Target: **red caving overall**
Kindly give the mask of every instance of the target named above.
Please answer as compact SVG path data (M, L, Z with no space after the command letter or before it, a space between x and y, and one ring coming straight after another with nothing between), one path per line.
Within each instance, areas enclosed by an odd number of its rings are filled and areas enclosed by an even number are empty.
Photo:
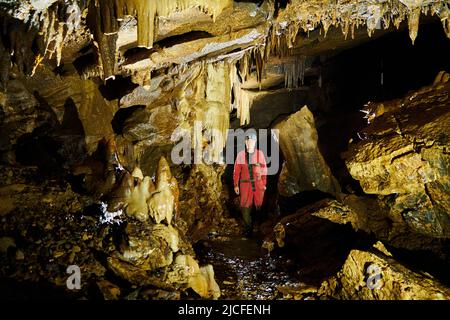
M240 202L240 206L244 208L250 208L254 202L256 208L260 208L263 201L265 188L266 184L267 168L263 152L255 148L250 160L252 171L252 176L251 178L248 163L248 158L249 154L244 150L238 153L234 167L233 179L235 187L239 185Z

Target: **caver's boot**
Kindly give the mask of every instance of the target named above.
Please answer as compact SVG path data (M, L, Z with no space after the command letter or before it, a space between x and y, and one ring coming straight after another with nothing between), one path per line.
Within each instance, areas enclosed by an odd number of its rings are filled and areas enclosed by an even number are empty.
M244 223L244 232L246 237L250 237L252 234L253 228L251 216L251 207L247 208L242 207L241 210Z

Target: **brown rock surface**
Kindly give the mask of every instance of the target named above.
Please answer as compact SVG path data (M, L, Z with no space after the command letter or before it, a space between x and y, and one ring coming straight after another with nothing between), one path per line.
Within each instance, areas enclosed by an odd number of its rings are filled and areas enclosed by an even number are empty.
M313 115L306 105L301 110L291 116L286 120L276 126L279 132L280 147L284 157L286 159L281 173L278 187L280 194L289 196L303 191L312 190L317 190L337 196L340 191L339 185L333 176L319 149L318 142L318 135L316 129Z
M450 82L441 79L435 84L410 93L404 98L370 107L369 115L375 114L373 123L364 131L368 138L355 144L351 144L344 156L350 174L359 181L365 193L384 196L385 201L391 203L390 216L393 221L406 224L417 233L440 238L448 238L450 234L449 198L450 190L449 174L450 170L450 159L447 151L449 146L450 118L449 100Z
M393 259L386 250L380 251L374 248L370 251L352 250L349 255L342 268L335 276L323 282L319 290L319 294L337 299L370 300L446 300L450 299L450 290L431 277L430 275L417 273L405 267Z

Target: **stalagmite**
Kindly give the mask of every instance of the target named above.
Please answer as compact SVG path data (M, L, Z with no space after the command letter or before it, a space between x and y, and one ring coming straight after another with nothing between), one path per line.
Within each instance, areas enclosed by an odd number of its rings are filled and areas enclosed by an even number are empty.
M139 167L135 167L131 175L135 178L137 178L141 180L145 179L144 178L142 171Z
M173 252L178 252L180 247L179 233L178 232L172 225L167 226L162 224L157 224L153 226L152 234L156 237L158 237L166 240L170 248Z
M108 196L107 198L108 204L107 210L110 212L114 212L125 207L128 202L127 202L131 195L132 190L134 187L134 183L132 175L127 171L123 173L123 174L119 182Z
M171 174L169 165L166 159L163 157L159 160L158 168L156 186L156 190L148 201L148 208L151 216L155 221L157 223L161 223L165 219L169 225L171 224L177 200L177 183L175 178Z
M128 200L128 204L126 208L126 214L133 216L137 219L143 222L147 220L148 218L149 209L147 205L147 201L150 197L153 184L150 177L146 176L143 180L138 182L136 186L132 189L130 197Z

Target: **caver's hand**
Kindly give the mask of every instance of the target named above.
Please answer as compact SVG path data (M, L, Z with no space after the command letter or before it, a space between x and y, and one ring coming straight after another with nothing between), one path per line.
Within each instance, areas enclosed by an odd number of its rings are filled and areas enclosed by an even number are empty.
M239 195L239 186L235 186L234 190L237 195Z

